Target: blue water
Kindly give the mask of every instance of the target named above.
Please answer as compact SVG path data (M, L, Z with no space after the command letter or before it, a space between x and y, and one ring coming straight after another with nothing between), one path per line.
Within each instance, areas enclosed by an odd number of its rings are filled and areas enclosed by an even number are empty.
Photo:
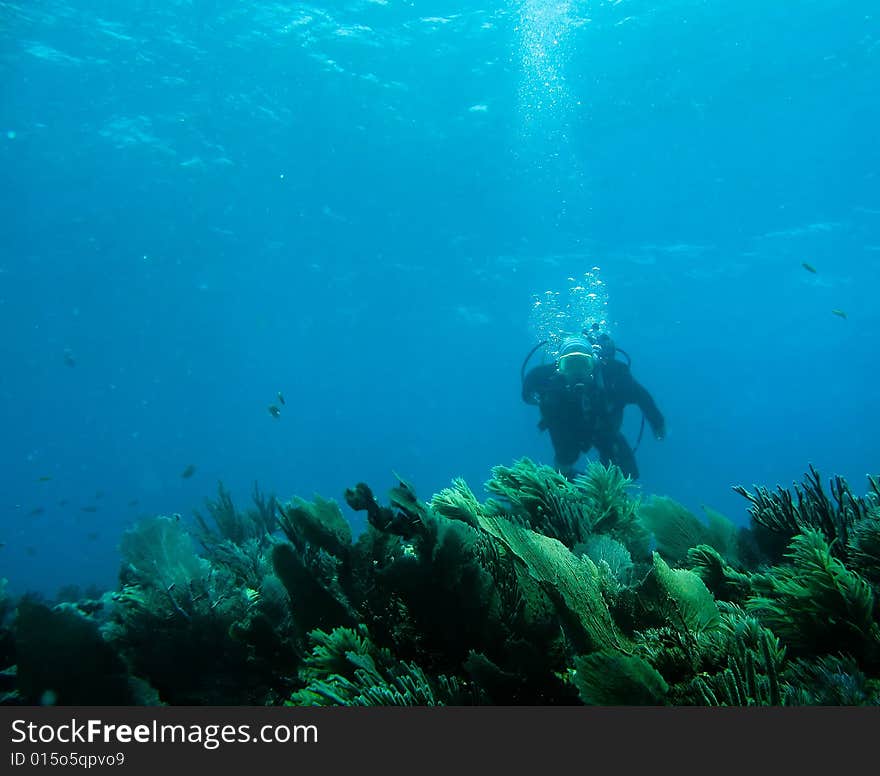
M880 12L868 0L805 0L799 3L671 1L465 3L381 0L316 4L224 0L0 1L0 543L0 571L12 588L53 594L61 584L115 586L120 533L142 514L193 514L223 481L244 508L254 483L282 498L320 494L341 500L344 488L365 480L381 497L401 474L426 498L460 475L479 488L494 466L525 456L550 463L550 444L519 395L519 367L534 340L527 324L532 297L598 266L608 290L613 331L668 420L667 440L644 439L637 452L643 494L665 493L698 512L704 503L744 523L746 504L731 485L792 485L812 462L826 478L843 474L860 494L880 467L876 358L880 328L880 143ZM631 407L624 429L635 440L640 415ZM287 400L278 419L267 412L280 390Z

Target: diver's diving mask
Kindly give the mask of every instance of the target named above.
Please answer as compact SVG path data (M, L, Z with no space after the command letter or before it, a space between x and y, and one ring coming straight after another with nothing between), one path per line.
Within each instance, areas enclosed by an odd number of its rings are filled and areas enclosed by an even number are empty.
M588 343L578 341L567 346L563 350L557 361L557 368L560 373L569 378L581 380L586 380L592 377L596 364L596 360L591 347Z

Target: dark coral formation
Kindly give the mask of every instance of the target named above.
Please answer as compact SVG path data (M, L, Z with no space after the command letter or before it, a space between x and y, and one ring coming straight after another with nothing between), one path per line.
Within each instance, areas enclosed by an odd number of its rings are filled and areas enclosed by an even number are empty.
M594 464L573 481L526 459L494 468L482 501L462 479L423 502L410 484L400 479L383 504L363 482L344 493L350 508L366 513L366 529L355 537L338 503L320 497L279 502L254 490L254 508L240 512L223 486L194 524L161 515L141 522L124 534L119 588L102 596L51 605L29 598L14 602L0 592L0 690L6 703L110 704L309 705L875 705L880 699L880 494L874 478L865 497L855 497L841 477L832 481L830 498L814 469L792 491L736 488L748 500L751 524L741 528L709 508L702 519L666 496L640 500L618 468Z

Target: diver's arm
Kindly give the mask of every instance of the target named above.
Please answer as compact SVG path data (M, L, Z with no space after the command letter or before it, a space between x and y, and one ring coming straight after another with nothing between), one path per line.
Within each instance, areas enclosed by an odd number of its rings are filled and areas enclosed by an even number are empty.
M643 413L656 438L661 439L665 436L665 420L655 401L649 392L634 378L626 365L622 365L625 371L621 375L620 383L626 404L636 404Z
M522 384L522 396L524 403L536 405L539 403L539 395L546 390L550 379L555 372L555 364L546 364L535 367L528 372L525 377Z
M666 433L665 420L657 405L650 393L639 383L633 378L632 382L633 402L641 409L655 436L658 440L664 438Z

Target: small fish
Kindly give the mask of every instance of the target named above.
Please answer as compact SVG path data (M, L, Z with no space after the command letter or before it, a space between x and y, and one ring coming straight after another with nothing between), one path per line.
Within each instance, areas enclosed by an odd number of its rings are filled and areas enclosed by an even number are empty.
M831 313L843 319L847 319L847 315L845 311L838 309L833 309Z
M25 550L26 554L31 557L36 556L37 552L36 548L32 546L28 546Z
M188 464L182 472L180 476L183 478L189 478L193 476L196 471L196 466L192 464Z
M69 367L73 367L77 364L70 349L65 349L63 356L64 363Z
M42 507L34 507L28 514L28 516L36 516L44 513L45 509Z
M139 503L139 499L133 499L128 502L128 506L130 507L134 507L138 505Z
M281 405L287 404L286 403L286 402L283 395L281 391L278 391L277 394L278 401L279 401Z
M99 534L96 532L89 532L87 535L87 539L91 541L95 541L99 538Z
M280 408L275 405L270 405L268 408L269 413L275 418L279 418L281 414Z
M802 262L802 267L809 272L817 275L817 271L815 267L810 264L806 262Z
M69 502L69 500L65 498L66 499L61 499L58 501L58 505L64 507L62 506L66 506Z
M37 481L40 482L47 482L53 480L52 476L46 475L38 477Z
M94 513L98 511L97 507L92 505L88 505L80 508L80 511L90 513Z

